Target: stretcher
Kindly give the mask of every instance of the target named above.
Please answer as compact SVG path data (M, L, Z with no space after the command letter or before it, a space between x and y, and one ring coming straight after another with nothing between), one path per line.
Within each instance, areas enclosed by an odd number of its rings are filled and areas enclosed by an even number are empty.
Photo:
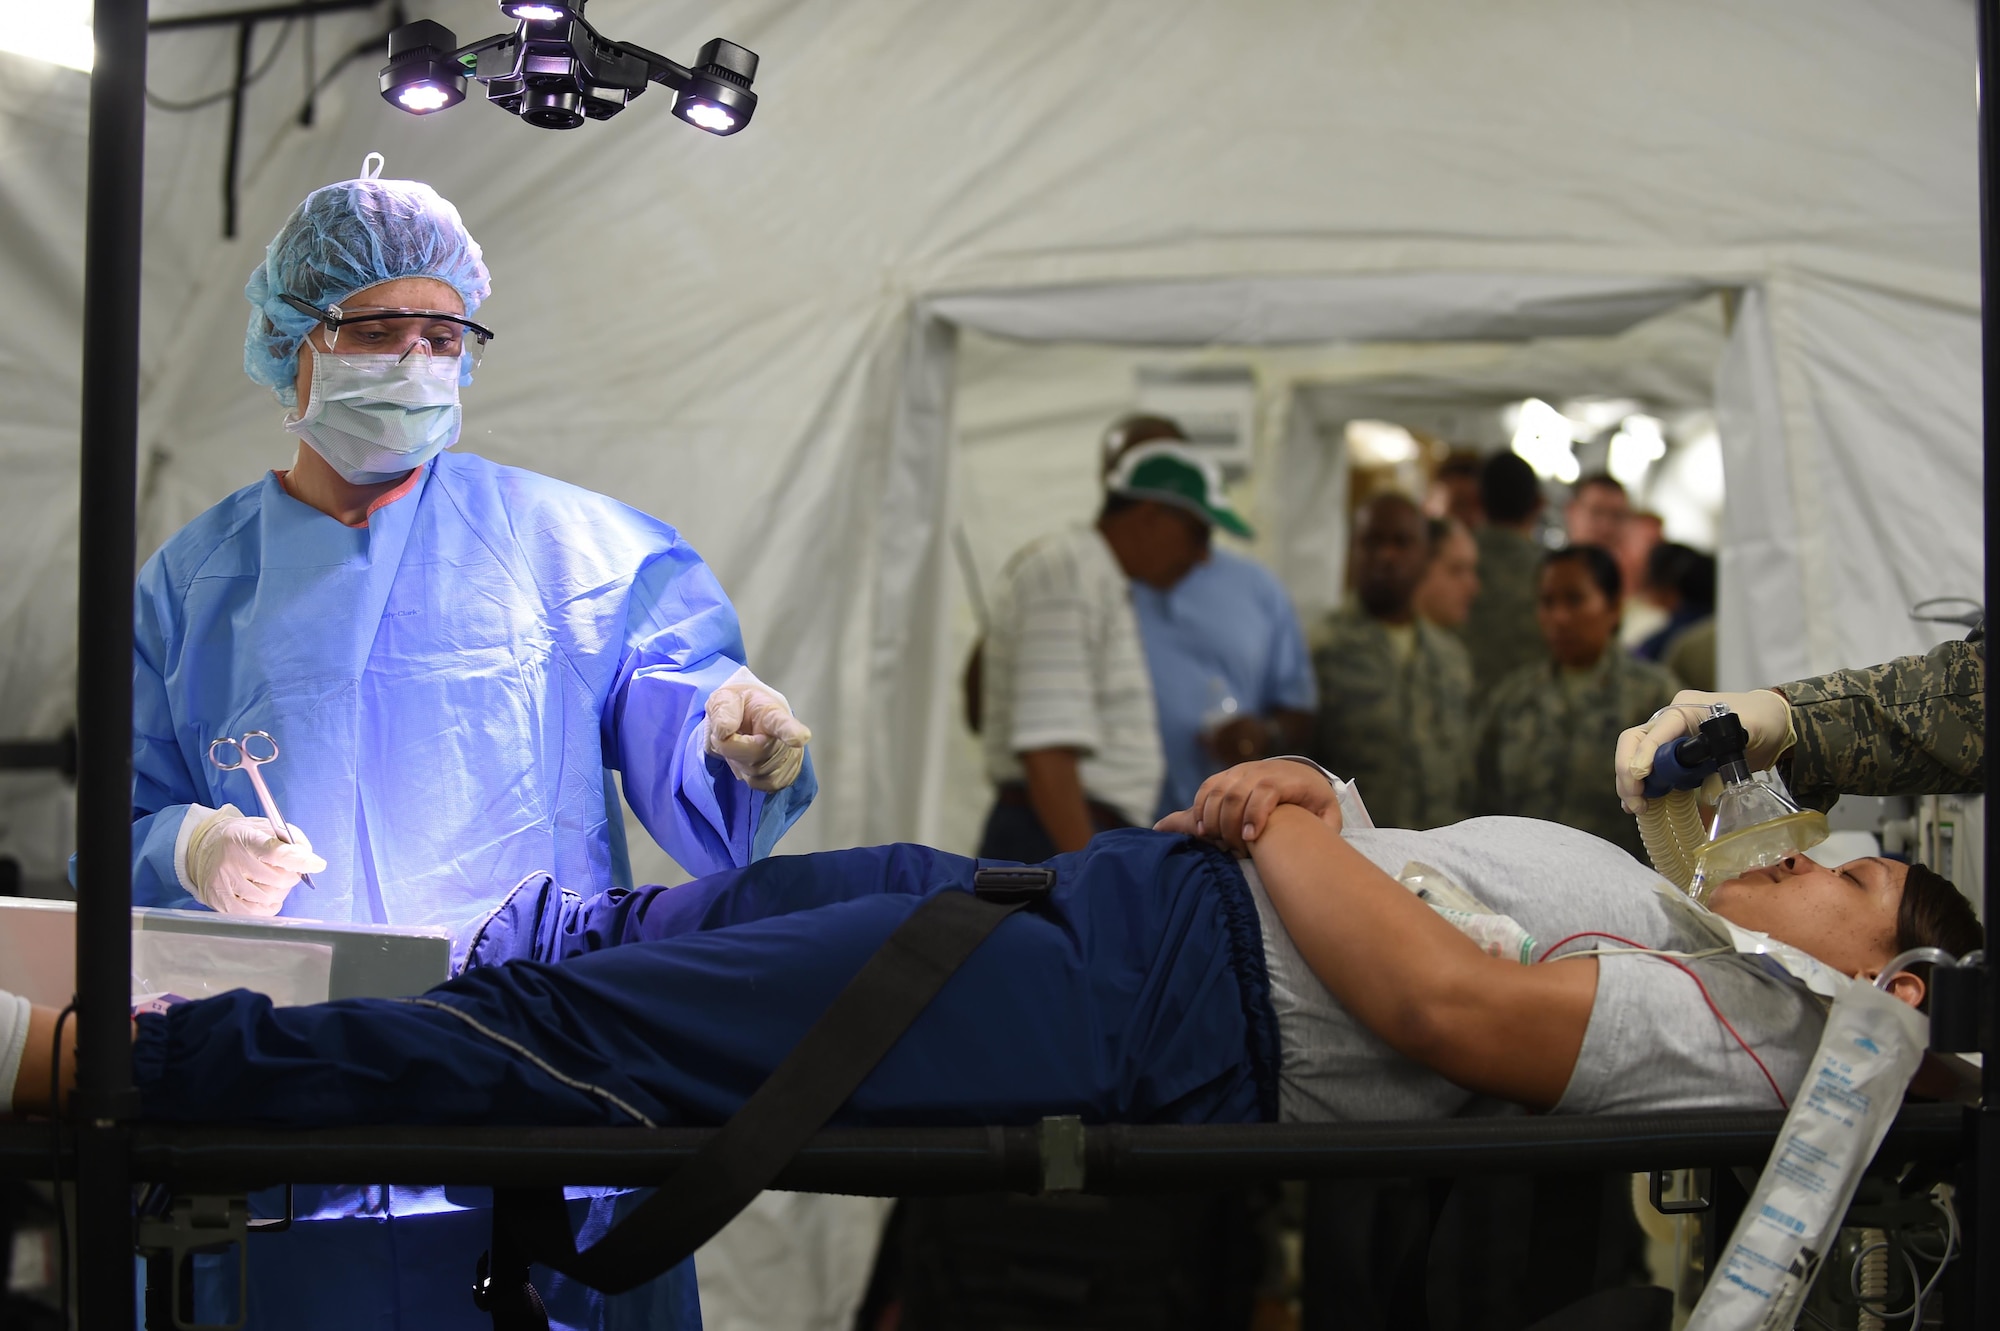
M1378 1176L1440 1178L1487 1173L1572 1175L1705 1168L1720 1180L1734 1167L1762 1164L1785 1118L1781 1113L1602 1117L1511 1116L1418 1123L1095 1125L1071 1115L990 1127L825 1130L826 1124L1001 921L1052 900L1057 874L1048 867L986 867L974 874L970 891L946 890L921 899L722 1128L364 1128L302 1131L137 1123L128 1132L132 1176L166 1200L141 1222L141 1246L179 1281L185 1255L241 1243L250 1262L248 1193L273 1185L344 1179L423 1185L491 1186L495 1193L491 1238L477 1275L480 1307L493 1313L496 1331L547 1326L529 1271L538 1262L609 1294L635 1288L683 1261L767 1187L908 1197L1004 1191L1047 1194L1222 1190L1257 1181ZM1950 1105L1908 1106L1876 1165L1898 1177L1916 1166L1948 1178L1964 1132L1963 1111ZM579 1184L660 1189L591 1245L578 1244L561 1189ZM16 1134L0 1163L15 1174L65 1174L62 1141ZM1702 1206L1718 1211L1709 1236L1727 1233L1744 1196L1724 1183ZM1551 1273L1576 1267L1550 1259Z
M1014 1126L828 1129L815 1135L772 1182L788 1190L899 1197L1002 1191L1122 1193L1197 1189L1266 1181L1405 1176L1449 1177L1546 1172L1642 1172L1762 1166L1785 1116L1774 1112L1465 1119L1410 1123L1312 1123L1195 1126L1091 1125L1063 1117ZM281 1131L139 1124L129 1129L133 1177L189 1193L237 1193L281 1184L373 1179L384 1182L476 1186L657 1186L719 1132L713 1128L380 1127ZM1952 1104L1909 1104L1902 1110L1880 1153L1880 1168L1959 1161L1972 1111ZM0 1180L47 1180L59 1164L67 1177L76 1158L73 1141L54 1149L48 1124L0 1123Z
M1134 1194L1198 1191L1260 1182L1388 1177L1451 1178L1499 1175L1651 1174L1656 1203L1678 1212L1708 1210L1704 1236L1728 1235L1748 1194L1733 1171L1761 1168L1785 1118L1776 1112L1501 1118L1409 1123L1341 1123L1192 1126L1087 1125L1064 1117L1010 1126L823 1130L798 1151L772 1183L788 1190L908 1197L997 1192ZM369 1178L385 1182L526 1188L578 1185L655 1186L666 1182L717 1135L713 1128L385 1128L270 1131L140 1124L129 1130L132 1177L190 1198L231 1198L274 1185ZM1873 1171L1891 1176L1919 1169L1970 1186L1967 1140L1975 1112L1954 1104L1907 1104L1877 1157ZM73 1177L76 1151L71 1139L54 1149L47 1124L0 1123L0 1180ZM1599 1327L1663 1328L1667 1306L1654 1301L1622 1308L1588 1304L1576 1313ZM1660 1202L1664 1174L1683 1169L1713 1171L1703 1206ZM232 1231L228 1221L196 1236L211 1244L244 1239L241 1212ZM1975 1326L1963 1291L1946 1303L1949 1327ZM1557 1280L1558 1254L1542 1258Z

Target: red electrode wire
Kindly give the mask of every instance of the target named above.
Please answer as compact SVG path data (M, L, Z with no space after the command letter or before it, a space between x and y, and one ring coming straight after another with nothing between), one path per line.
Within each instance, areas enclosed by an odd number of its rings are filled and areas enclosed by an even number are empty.
M1770 1086L1782 1107L1789 1109L1789 1103L1765 1063L1737 1031L1713 999L1700 977L1688 966L1677 959L1658 955L1658 951L1619 936L1597 931L1582 931L1564 938L1547 948L1536 964L1556 959L1553 954L1568 943L1587 938L1599 938L1609 940L1653 957L1677 968L1694 982L1711 1011L1724 1028L1756 1065Z

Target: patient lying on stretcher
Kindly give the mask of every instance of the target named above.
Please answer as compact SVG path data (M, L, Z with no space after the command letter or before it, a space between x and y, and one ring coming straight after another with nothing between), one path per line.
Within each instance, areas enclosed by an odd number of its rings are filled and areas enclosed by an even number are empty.
M1614 846L1552 823L1486 818L1431 832L1343 828L1332 790L1315 768L1274 760L1223 772L1157 830L1104 834L1083 852L1057 857L1051 898L1002 922L863 1083L836 1123L1019 1123L1059 1112L1097 1121L1194 1123L1452 1116L1511 1104L1569 1113L1778 1107L1800 1083L1821 1031L1821 1000L1718 940L1721 928ZM280 1009L243 990L138 1017L133 1070L147 1118L306 1126L366 1123L675 1124L721 1122L754 1090L891 931L930 893L969 889L978 862L910 845L771 859L674 888L617 891L580 903L545 883L526 885L481 930L466 973L414 1000L351 1000ZM1829 870L1803 859L1726 882L1711 901L1717 914L1791 943L1844 973L1870 978L1901 950L1931 944L1962 955L1981 936L1966 901L1936 874L1875 858ZM1544 941L1532 966L1487 955L1391 876L1413 859L1438 867ZM0 1053L18 1064L0 1071L19 1111L46 1111L54 1015L0 993ZM1924 979L1898 973L1891 992L1921 1005Z

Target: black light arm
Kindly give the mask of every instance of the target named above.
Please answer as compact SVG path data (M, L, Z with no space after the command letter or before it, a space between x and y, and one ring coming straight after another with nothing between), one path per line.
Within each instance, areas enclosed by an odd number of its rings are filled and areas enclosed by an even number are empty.
M389 61L380 74L383 99L412 114L430 114L463 101L467 78L484 85L488 100L538 128L567 129L615 115L654 82L675 90L674 115L710 133L725 136L742 130L754 113L758 96L751 90L759 57L740 45L718 38L704 44L692 68L634 44L606 38L584 20L582 1L506 0L501 10L517 20L517 28L459 48L452 30L426 19L394 29L389 38Z
M650 79L679 92L674 114L712 133L726 136L746 126L758 100L750 89L760 60L755 53L726 39L715 38L702 45L693 70L631 43L618 43L621 50L648 63Z

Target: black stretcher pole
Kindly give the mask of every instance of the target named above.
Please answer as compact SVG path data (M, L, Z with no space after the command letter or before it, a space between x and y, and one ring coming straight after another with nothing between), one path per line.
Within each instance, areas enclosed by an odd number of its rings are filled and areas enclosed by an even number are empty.
M2000 258L1994 230L2000 223L2000 203L1993 153L2000 140L2000 0L1979 0L1977 8L1977 72L1979 92L1978 162L1979 166L1983 412L1984 602L1990 613L2000 592L2000 300L1996 300L1994 265ZM1971 1258L1976 1282L1974 1315L1968 1325L1986 1328L2000 1327L2000 1054L1989 1037L1983 1052L1983 1105L1974 1118L1976 1217ZM1995 819L1990 804L1984 821L1984 921L1989 935L1983 1001L1989 1005L1987 1032L2000 1032L2000 965L1996 965L1993 930L2000 921L2000 819ZM1991 776L2000 733L1996 733L1995 711L1986 709L1985 758L1989 798L1996 788Z
M87 164L82 384L78 703L77 1097L76 1262L78 1325L86 1331L130 1331L134 1309L132 1208L129 1145L123 1123L134 1110L129 1037L131 866L131 745L141 238L147 0L95 0Z

